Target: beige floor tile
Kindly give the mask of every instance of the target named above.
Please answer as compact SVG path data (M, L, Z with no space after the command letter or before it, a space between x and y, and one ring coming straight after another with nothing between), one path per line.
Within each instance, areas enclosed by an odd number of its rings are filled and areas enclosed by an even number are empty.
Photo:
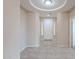
M69 48L64 48L56 47L56 43L53 43L56 41L51 41L51 44L49 40L49 42L46 41L46 42L41 41L41 46L38 48L26 48L23 52L22 51L20 56L21 58L19 59L75 59L75 49Z

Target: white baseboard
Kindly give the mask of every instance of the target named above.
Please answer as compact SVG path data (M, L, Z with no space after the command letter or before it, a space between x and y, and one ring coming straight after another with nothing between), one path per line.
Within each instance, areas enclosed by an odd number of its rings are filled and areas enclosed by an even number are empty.
M31 47L39 47L39 45L27 45L27 46L21 49L20 52L24 51L26 48Z
M19 51L21 52L24 51L27 47L27 46L23 48Z

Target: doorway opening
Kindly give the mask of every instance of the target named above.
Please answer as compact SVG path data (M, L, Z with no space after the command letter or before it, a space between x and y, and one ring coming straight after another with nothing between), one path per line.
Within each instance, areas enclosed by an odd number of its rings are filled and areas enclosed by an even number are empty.
M52 17L40 17L40 34L41 38L40 41L40 45L45 47L48 46L56 46L56 18Z

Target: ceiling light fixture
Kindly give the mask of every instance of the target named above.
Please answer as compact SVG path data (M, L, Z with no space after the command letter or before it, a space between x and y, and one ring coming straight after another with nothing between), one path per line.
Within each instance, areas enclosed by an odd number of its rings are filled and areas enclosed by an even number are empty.
M51 5L52 3L52 1L50 0L46 0L45 3L47 5Z
M55 4L55 1L53 0L42 0L44 4L50 6Z

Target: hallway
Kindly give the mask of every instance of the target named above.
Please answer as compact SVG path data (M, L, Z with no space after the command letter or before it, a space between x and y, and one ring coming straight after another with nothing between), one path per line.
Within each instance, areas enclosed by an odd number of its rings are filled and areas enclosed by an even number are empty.
M40 30L40 18L39 14L31 13L28 12L28 13L21 8L21 26L22 24L21 30L22 28L21 32L22 31L21 35L27 34L21 38L25 37L26 38L22 40L21 43L23 43L22 48L27 48L23 50L23 49L21 50L20 59L75 59L75 49L71 48L71 43L70 39L71 40L69 36L70 34L70 29L69 25L70 27L70 22L68 22L72 20L71 17L73 17L72 15L74 15L74 9L69 12L71 13L62 12L64 13L59 13L57 16L56 31L56 36L52 38L55 38L50 40L44 38L43 35L41 39L40 38L40 33L41 35ZM68 16L72 16L70 17ZM48 28L47 26L46 28ZM47 31L46 32L47 34Z
M4 27L4 31L3 29L4 33L3 32L4 36L4 45L3 43L4 47L4 59L75 59L75 46L74 42L75 40L73 36L74 32L73 20L75 20L75 0L5 0L4 3L4 22L3 20L4 24L3 23ZM43 39L39 38L42 37L43 37ZM74 45L74 49L73 47ZM41 23L42 22L44 23Z

